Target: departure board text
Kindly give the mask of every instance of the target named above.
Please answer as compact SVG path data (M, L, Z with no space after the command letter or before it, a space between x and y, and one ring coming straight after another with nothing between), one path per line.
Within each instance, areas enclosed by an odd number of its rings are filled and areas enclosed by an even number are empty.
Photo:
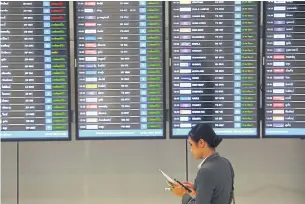
M210 123L218 135L226 137L258 137L257 113L258 89L258 29L259 9L258 2L252 1L185 1L171 1L171 77L172 81L171 88L172 109L171 114L172 119L171 128L173 137L186 136L191 127L199 123Z
M264 105L265 109L264 128L264 136L269 137L292 137L305 136L305 71L304 67L305 57L305 1L266 1L264 8L265 18L264 22L265 26L265 39L264 43L265 51L264 61L265 65L264 88Z
M78 138L120 138L164 137L164 70L164 59L163 55L164 39L164 25L163 2L157 1L89 1L84 2L76 2L76 11L77 41L76 46L77 54L78 106Z
M0 31L1 49L1 114L0 118L1 134L1 139L68 139L69 137L69 73L69 61L68 2L38 1L1 1L1 27Z

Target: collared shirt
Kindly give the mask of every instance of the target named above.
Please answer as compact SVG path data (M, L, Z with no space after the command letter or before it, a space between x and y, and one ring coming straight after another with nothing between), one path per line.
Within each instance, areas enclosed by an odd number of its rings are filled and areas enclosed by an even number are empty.
M207 158L212 155L212 154L202 160L202 162L198 165L198 169L200 169Z
M202 160L198 166L198 169L200 169L206 159L206 158Z

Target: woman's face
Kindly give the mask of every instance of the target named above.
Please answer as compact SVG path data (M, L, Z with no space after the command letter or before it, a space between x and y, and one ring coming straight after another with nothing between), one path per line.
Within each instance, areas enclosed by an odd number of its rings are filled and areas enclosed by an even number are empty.
M202 158L202 154L204 150L204 141L202 139L198 141L200 142L196 143L190 138L192 137L188 137L188 141L190 146L190 150L192 153L195 160L200 159Z

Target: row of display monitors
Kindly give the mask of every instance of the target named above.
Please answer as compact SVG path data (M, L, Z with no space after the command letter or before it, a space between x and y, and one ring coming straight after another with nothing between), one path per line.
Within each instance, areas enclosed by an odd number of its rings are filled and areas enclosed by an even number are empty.
M166 132L165 83L165 3L158 1L79 1L74 3L75 53L75 68L70 65L69 2L59 1L1 1L1 108L0 123L2 140L65 140L71 138L71 125L72 121L71 100L76 101L76 139L157 138L165 138ZM169 126L171 138L186 138L191 127L199 123L210 123L218 135L228 138L259 138L261 119L263 137L305 137L305 1L287 1L265 2L262 9L258 1L182 1L169 2L170 32L170 77ZM76 69L76 98L70 99L70 75L71 69ZM260 27L260 15L263 11L264 26ZM260 50L260 37L263 37L262 54ZM259 108L261 98L263 110Z

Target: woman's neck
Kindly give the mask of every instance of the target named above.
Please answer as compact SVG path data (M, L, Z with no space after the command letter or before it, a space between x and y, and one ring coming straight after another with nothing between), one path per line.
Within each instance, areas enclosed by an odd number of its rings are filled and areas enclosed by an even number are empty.
M215 149L211 149L207 151L203 156L203 158L207 158L208 157L216 152Z

